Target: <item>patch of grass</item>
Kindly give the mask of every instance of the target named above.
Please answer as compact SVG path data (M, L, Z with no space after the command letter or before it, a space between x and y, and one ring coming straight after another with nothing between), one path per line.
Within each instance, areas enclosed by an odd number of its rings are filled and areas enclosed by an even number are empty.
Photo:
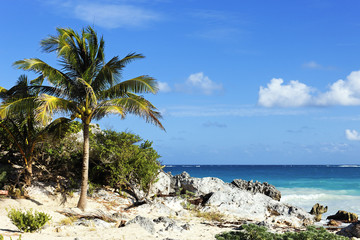
M40 212L35 211L34 213L32 209L23 212L20 210L14 209L10 209L12 210L8 211L8 216L11 220L14 225L20 230L26 232L32 232L36 231L40 229L51 219L50 215Z
M196 218L197 217L203 218L209 221L213 221L222 222L224 221L224 217L225 217L223 213L212 211L214 212L204 212L196 211L195 214Z
M272 233L267 231L266 227L262 227L252 224L247 225L242 225L243 231L235 231L218 234L214 237L218 240L348 240L348 238L330 233L323 228L317 229L313 226L308 227L306 231L298 232L289 232L282 234Z
M73 225L73 223L79 218L72 216L71 217L67 217L61 220L60 223L62 225Z

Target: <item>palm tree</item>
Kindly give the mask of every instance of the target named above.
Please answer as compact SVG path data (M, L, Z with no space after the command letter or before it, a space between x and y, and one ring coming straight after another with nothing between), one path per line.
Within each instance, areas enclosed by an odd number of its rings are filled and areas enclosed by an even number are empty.
M35 101L39 93L39 87L43 80L42 76L29 83L27 78L25 75L21 75L15 85L8 90L4 88L0 87L0 98L2 99L2 103L0 107L0 127L4 129L7 134L6 136L11 144L14 145L17 150L20 154L23 160L24 167L17 176L17 184L19 184L19 180L23 172L26 185L31 185L32 177L33 173L32 168L34 160L34 153L36 145L50 137L57 137L62 134L65 133L70 119L62 118L57 119L46 126L44 126L36 121L34 111L39 103Z
M122 81L122 71L127 64L138 59L144 58L142 54L130 53L120 60L117 55L105 63L103 36L99 39L95 31L90 27L86 27L79 33L69 28L57 28L57 35L49 37L41 41L41 47L46 52L56 52L62 69L57 69L36 58L26 59L15 62L14 65L20 69L33 71L42 75L49 81L50 85L41 87L42 93L39 99L40 103L37 118L46 123L53 113L58 112L71 115L72 119L77 118L81 119L83 126L83 162L80 198L77 207L83 210L86 208L87 202L88 171L89 163L89 126L92 120L98 120L109 114L116 114L124 118L128 113L137 115L163 129L164 128L159 120L161 115L152 104L139 94L157 92L157 84L155 79L145 75Z

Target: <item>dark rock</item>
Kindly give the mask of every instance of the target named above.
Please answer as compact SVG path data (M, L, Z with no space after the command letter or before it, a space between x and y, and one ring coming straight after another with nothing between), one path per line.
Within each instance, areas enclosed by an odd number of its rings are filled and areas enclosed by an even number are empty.
M166 224L175 223L175 221L167 217L159 216L161 217L157 217L159 218L153 220L153 222L158 223L162 223Z
M331 219L340 221L346 223L354 223L358 221L358 218L357 214L348 212L341 210L334 215L328 216L327 219Z
M360 222L355 222L357 223L353 223L346 227L341 230L342 231L337 232L338 235L340 235L351 238L353 237L360 238Z
M310 212L310 214L315 215L315 221L318 222L321 220L322 216L322 214L327 212L328 208L327 205L325 208L324 206L319 204L320 203L316 203L312 208Z
M327 224L327 226L340 226L342 223L339 221L338 221L331 219Z
M152 221L149 219L138 215L133 219L127 222L126 225L135 224L137 224L143 228L147 231L153 234L155 233L155 229L153 221Z
M186 224L181 225L181 228L185 230L190 230L190 226L187 222Z
M257 181L256 182L243 180L241 179L235 179L230 183L237 187L243 190L249 191L255 194L256 193L260 193L270 197L275 200L280 201L281 197L281 192L275 188L276 187L266 182L262 183L261 183Z

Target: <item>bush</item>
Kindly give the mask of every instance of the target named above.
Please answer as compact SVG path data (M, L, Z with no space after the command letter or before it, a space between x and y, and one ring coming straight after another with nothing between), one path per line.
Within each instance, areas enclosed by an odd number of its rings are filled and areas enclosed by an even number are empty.
M323 228L317 229L314 226L308 227L307 231L299 232L288 232L283 234L269 233L265 227L260 227L251 223L250 225L242 225L243 231L222 233L215 236L217 240L348 240L348 238L341 236L336 235L328 232Z
M8 216L11 220L14 225L20 230L26 232L33 232L38 230L42 228L51 218L49 215L42 212L38 212L36 211L33 213L32 209L23 212L20 210L12 209L8 212Z
M160 157L152 147L152 142L148 141L144 141L137 135L131 133L123 132L119 133L111 130L106 130L95 135L91 141L90 166L91 171L90 176L91 181L95 183L109 184L112 187L120 189L140 189L146 192L157 177L158 172L161 168L160 162L158 160Z

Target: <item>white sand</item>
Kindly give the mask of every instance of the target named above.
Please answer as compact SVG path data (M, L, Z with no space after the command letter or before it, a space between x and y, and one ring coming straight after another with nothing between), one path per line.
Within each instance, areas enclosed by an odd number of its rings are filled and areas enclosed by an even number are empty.
M23 240L40 240L63 239L74 240L77 236L78 240L97 239L105 240L110 239L130 240L135 239L166 239L166 238L186 240L203 239L215 239L215 235L218 233L231 230L232 229L223 229L202 224L202 219L189 215L173 218L180 223L188 223L191 229L180 231L176 230L170 231L158 231L164 228L162 223L155 224L156 233L153 235L138 225L134 224L119 228L115 228L113 223L107 227L94 226L91 223L90 226L68 225L64 225L60 222L67 217L57 212L62 210L71 208L77 211L81 211L75 208L78 199L78 195L74 193L74 197L68 199L65 205L60 205L60 196L55 196L49 195L36 188L29 192L31 199L0 199L0 234L4 236L6 240L11 238L16 240L20 234ZM118 213L122 215L125 220L130 220L139 215L151 219L166 215L146 207L134 208L125 212L124 208L129 206L130 202L126 199L118 197L116 202L113 198L109 201L102 198L89 198L88 207L87 211L100 209L107 212ZM31 209L48 213L52 218L50 222L40 232L28 233L21 233L11 222L7 215L6 209L12 208L21 209Z

